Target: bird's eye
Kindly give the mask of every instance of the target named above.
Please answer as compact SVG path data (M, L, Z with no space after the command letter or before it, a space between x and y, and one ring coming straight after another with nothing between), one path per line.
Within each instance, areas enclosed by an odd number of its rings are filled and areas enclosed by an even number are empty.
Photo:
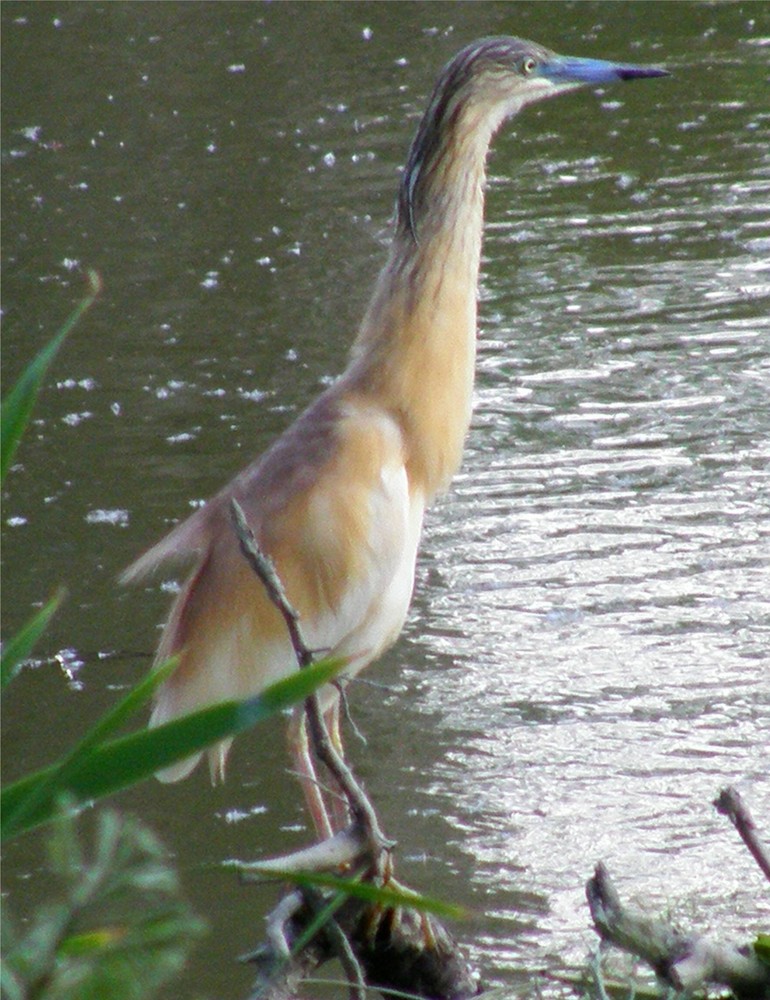
M533 73L536 67L536 63L534 59L530 57L527 58L522 61L522 73L525 75L529 75Z

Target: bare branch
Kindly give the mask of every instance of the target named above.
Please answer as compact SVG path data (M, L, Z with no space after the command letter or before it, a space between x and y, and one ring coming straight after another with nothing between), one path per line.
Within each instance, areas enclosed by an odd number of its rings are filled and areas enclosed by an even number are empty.
M677 989L688 993L711 984L728 986L739 1000L766 1000L770 990L770 968L762 963L752 951L720 942L699 934L686 934L673 928L663 920L650 918L623 906L605 866L600 863L585 889L596 929L601 938L646 961L660 977Z
M288 871L301 872L315 872L332 870L358 863L368 855L369 845L361 835L360 827L354 825L328 839L304 849L279 857L256 862L239 864L239 872L245 882L261 881L275 874L279 876Z
M761 841L754 821L748 809L737 790L731 786L721 790L719 797L713 803L719 813L728 817L735 827L746 846L756 861L766 878L770 881L770 859Z
M230 506L233 525L242 553L264 586L271 601L284 618L296 657L301 668L313 663L313 654L304 641L300 627L300 616L289 601L273 562L259 547L253 532L238 501L232 497Z
M361 966L354 952L350 941L333 915L324 922L324 932L327 936L335 953L339 959L345 973L349 987L349 994L350 1000L364 1000L366 993L366 984ZM312 887L304 887L303 894L315 914L321 913L327 906L327 901L322 894Z
M319 700L317 694L307 699L306 706L310 734L316 756L327 768L345 796L355 822L359 825L366 835L375 862L379 863L382 852L391 850L395 843L387 839L381 829L374 807L344 760L331 741L320 708Z

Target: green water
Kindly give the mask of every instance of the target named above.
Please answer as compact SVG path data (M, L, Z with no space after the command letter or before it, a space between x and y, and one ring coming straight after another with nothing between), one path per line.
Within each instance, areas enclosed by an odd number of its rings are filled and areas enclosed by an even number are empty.
M470 906L486 919L458 930L489 983L518 987L537 969L579 964L593 939L582 886L601 857L627 894L747 938L767 922L758 872L710 802L722 784L737 783L758 818L770 816L768 754L770 259L770 17L764 4L533 3L385 4L5 4L3 18L4 387L62 321L83 290L82 267L98 268L105 293L58 358L3 500L4 634L9 634L62 582L70 595L40 651L6 696L3 743L6 780L52 760L146 669L169 598L167 581L128 592L114 578L144 547L259 452L340 368L383 254L400 166L438 69L460 46L480 35L513 32L573 54L667 63L673 78L575 95L532 109L499 137L491 156L476 410L462 473L428 517L413 606L403 639L351 694L366 746L351 738L352 756L400 849L399 872L409 883ZM150 823L177 857L188 895L213 928L172 997L245 996L251 975L233 959L259 941L275 889L243 888L219 862L260 857L306 843L308 834L277 726L237 744L227 785L212 791L203 773L178 786L149 785L119 800ZM5 891L22 913L47 892L38 837L14 841L5 854Z

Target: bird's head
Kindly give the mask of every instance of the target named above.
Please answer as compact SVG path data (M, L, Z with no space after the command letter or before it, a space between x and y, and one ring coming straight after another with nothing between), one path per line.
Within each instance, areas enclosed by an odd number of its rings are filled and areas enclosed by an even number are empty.
M607 85L617 81L670 75L666 70L655 67L623 64L602 60L559 55L536 43L515 37L500 36L478 40L465 47L446 65L439 77L429 107L443 119L468 108L477 108L489 113L492 129L530 103L587 85Z
M624 64L595 59L562 56L536 43L515 37L496 36L477 40L459 51L441 71L411 148L399 197L400 216L416 239L415 215L418 185L430 170L441 151L457 143L461 133L471 136L484 151L492 135L502 123L527 105L583 86L611 84L618 81L670 75L666 70L655 67Z

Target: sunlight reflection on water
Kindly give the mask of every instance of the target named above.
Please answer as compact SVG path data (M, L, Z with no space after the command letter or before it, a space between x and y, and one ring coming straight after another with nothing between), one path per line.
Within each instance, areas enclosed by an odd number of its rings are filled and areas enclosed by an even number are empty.
M602 858L623 880L624 892L658 909L669 906L672 885L680 911L741 934L746 914L770 911L757 900L757 879L710 804L719 788L732 781L749 790L758 815L770 815L770 603L768 596L770 553L770 264L745 237L767 218L767 155L760 180L739 186L711 172L657 183L671 206L645 202L626 213L529 216L523 211L493 226L486 243L492 270L485 279L476 415L463 473L429 522L430 573L426 598L436 632L420 641L445 660L417 703L458 736L432 775L431 794L450 801L457 846L475 858L475 882L509 903L528 929L517 940L523 950L532 934L578 963L588 945L583 888L592 862ZM618 265L597 241L624 241L649 233L662 249L676 233L677 258L660 248L645 265ZM499 935L476 943L485 965L516 965L516 946L507 959ZM528 247L511 288L495 264L512 244ZM711 228L715 217L728 220L731 230L718 258ZM516 892L541 893L535 921ZM514 301L515 330L506 318Z

